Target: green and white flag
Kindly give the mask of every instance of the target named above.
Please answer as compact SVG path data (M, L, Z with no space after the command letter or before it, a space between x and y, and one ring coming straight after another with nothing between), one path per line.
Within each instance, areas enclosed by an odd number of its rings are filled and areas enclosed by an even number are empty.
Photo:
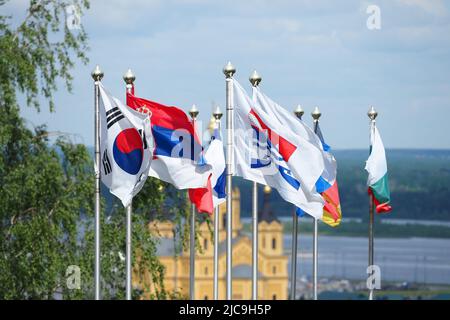
M370 155L366 163L365 168L369 175L368 178L368 193L373 195L377 213L385 213L391 211L390 200L390 194L387 169L387 164L384 146L377 128L374 121L372 123L370 137L371 142Z

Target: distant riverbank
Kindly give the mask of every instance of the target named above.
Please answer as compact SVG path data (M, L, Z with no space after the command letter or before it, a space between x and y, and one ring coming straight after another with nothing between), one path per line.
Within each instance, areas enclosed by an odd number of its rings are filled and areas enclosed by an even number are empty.
M410 238L414 237L425 238L433 238L450 239L450 227L447 223L437 224L417 223L419 221L398 223L392 223L385 221L376 221L375 228L375 233L376 237L385 238ZM366 221L356 220L345 221L339 226L335 228L330 227L322 222L319 223L319 234L323 235L332 236L361 237L366 237L368 232L368 226ZM309 234L313 232L313 226L312 219L308 218L299 218L299 232L302 234ZM289 235L292 231L292 218L284 218L280 221L284 224L284 233ZM244 230L251 231L250 218L243 218Z

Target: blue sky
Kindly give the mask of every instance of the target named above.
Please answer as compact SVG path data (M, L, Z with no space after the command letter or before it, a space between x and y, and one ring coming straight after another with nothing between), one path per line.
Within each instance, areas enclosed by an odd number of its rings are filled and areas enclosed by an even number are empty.
M61 85L56 97L56 113L50 113L44 107L39 115L29 107L21 113L32 124L46 123L51 130L73 133L78 141L93 145L93 82L89 74L97 63L105 73L103 84L118 98L124 97L123 73L130 67L136 75L136 94L165 104L176 105L187 111L194 102L200 110L200 119L207 121L211 115L213 101L224 108L225 94L225 82L221 69L229 59L237 68L236 79L250 91L249 75L255 68L263 77L261 89L289 111L300 103L307 113L303 119L308 123L312 122L309 114L316 105L322 110L321 127L328 144L337 149L356 148L368 148L368 120L366 113L371 104L379 111L378 123L386 148L450 148L447 125L450 114L450 10L448 2L437 0L413 0L343 1L319 0L275 1L137 0L133 1L95 0L81 20L89 36L90 62L86 67L78 63L74 72L74 94L68 94ZM381 10L381 30L369 30L365 24L369 16L365 11L369 5L377 5ZM14 15L13 23L17 23L24 17L27 1L13 0L3 9Z

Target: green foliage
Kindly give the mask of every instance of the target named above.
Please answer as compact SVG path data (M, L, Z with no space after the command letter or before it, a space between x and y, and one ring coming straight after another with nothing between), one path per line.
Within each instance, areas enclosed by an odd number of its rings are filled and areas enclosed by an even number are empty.
M85 146L73 144L68 137L60 137L52 144L45 126L29 129L21 117L17 96L22 93L26 98L27 105L39 110L42 96L48 101L50 110L54 111L53 96L58 81L64 81L70 92L72 79L71 72L75 64L73 55L86 64L87 37L83 29L70 31L65 24L64 17L66 5L75 3L81 9L88 9L88 1L43 1L31 0L26 20L15 29L10 26L8 17L0 15L0 170L0 299L51 299L55 298L76 299L93 298L94 239L93 224L93 207L94 179L92 158ZM178 293L167 292L163 284L164 268L156 257L157 237L151 234L147 226L150 216L172 218L177 222L176 232L184 245L187 225L183 223L188 213L185 192L179 192L155 179L149 178L144 188L134 200L133 231L133 264L139 271L138 278L146 268L157 291L150 297L160 299L178 297ZM101 218L102 297L108 299L122 299L125 293L125 209L114 199L108 208L103 198ZM77 265L81 271L81 289L68 289L66 270L71 265ZM147 289L135 293L135 298ZM0 6L6 2L0 0Z
M2 93L6 99L5 104L10 105L15 104L16 90L19 89L27 97L27 104L33 106L39 111L39 95L48 99L50 110L54 110L53 94L56 89L58 79L63 80L68 90L71 91L72 78L70 71L74 66L74 62L71 58L72 53L84 63L87 63L87 36L82 26L75 32L71 32L65 22L66 15L65 10L68 5L74 5L81 10L89 8L89 2L85 0L56 1L52 0L31 0L25 20L15 29L11 29L9 23L9 17L1 16L0 21L0 83Z

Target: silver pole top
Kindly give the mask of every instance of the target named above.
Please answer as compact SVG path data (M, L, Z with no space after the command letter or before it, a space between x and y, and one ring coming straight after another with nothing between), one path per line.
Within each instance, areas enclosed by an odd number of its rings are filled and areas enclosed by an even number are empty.
M369 118L373 121L375 120L378 115L378 113L372 105L367 114Z
M195 120L196 120L197 117L199 113L199 110L197 108L195 104L194 103L189 111L189 113L192 119Z
M255 87L259 85L262 80L261 76L258 74L256 70L255 69L249 78L249 80L253 87Z
M136 78L131 69L128 69L126 73L123 75L123 79L127 85L132 85L134 82Z
M214 117L216 121L220 121L220 120L223 115L223 113L221 111L219 106L217 104L216 108L213 113L213 117Z
M95 68L92 72L91 75L95 82L96 81L101 81L102 77L103 79L104 74L101 70L99 66L97 64Z
M312 113L311 114L312 118L313 116L314 121L318 121L321 116L321 113L318 107L316 106Z
M304 114L304 111L300 104L299 104L294 111L294 113L300 120Z
M225 73L226 78L231 78L234 74L236 71L235 67L230 63L232 62L228 62L224 67L223 70L224 75Z

